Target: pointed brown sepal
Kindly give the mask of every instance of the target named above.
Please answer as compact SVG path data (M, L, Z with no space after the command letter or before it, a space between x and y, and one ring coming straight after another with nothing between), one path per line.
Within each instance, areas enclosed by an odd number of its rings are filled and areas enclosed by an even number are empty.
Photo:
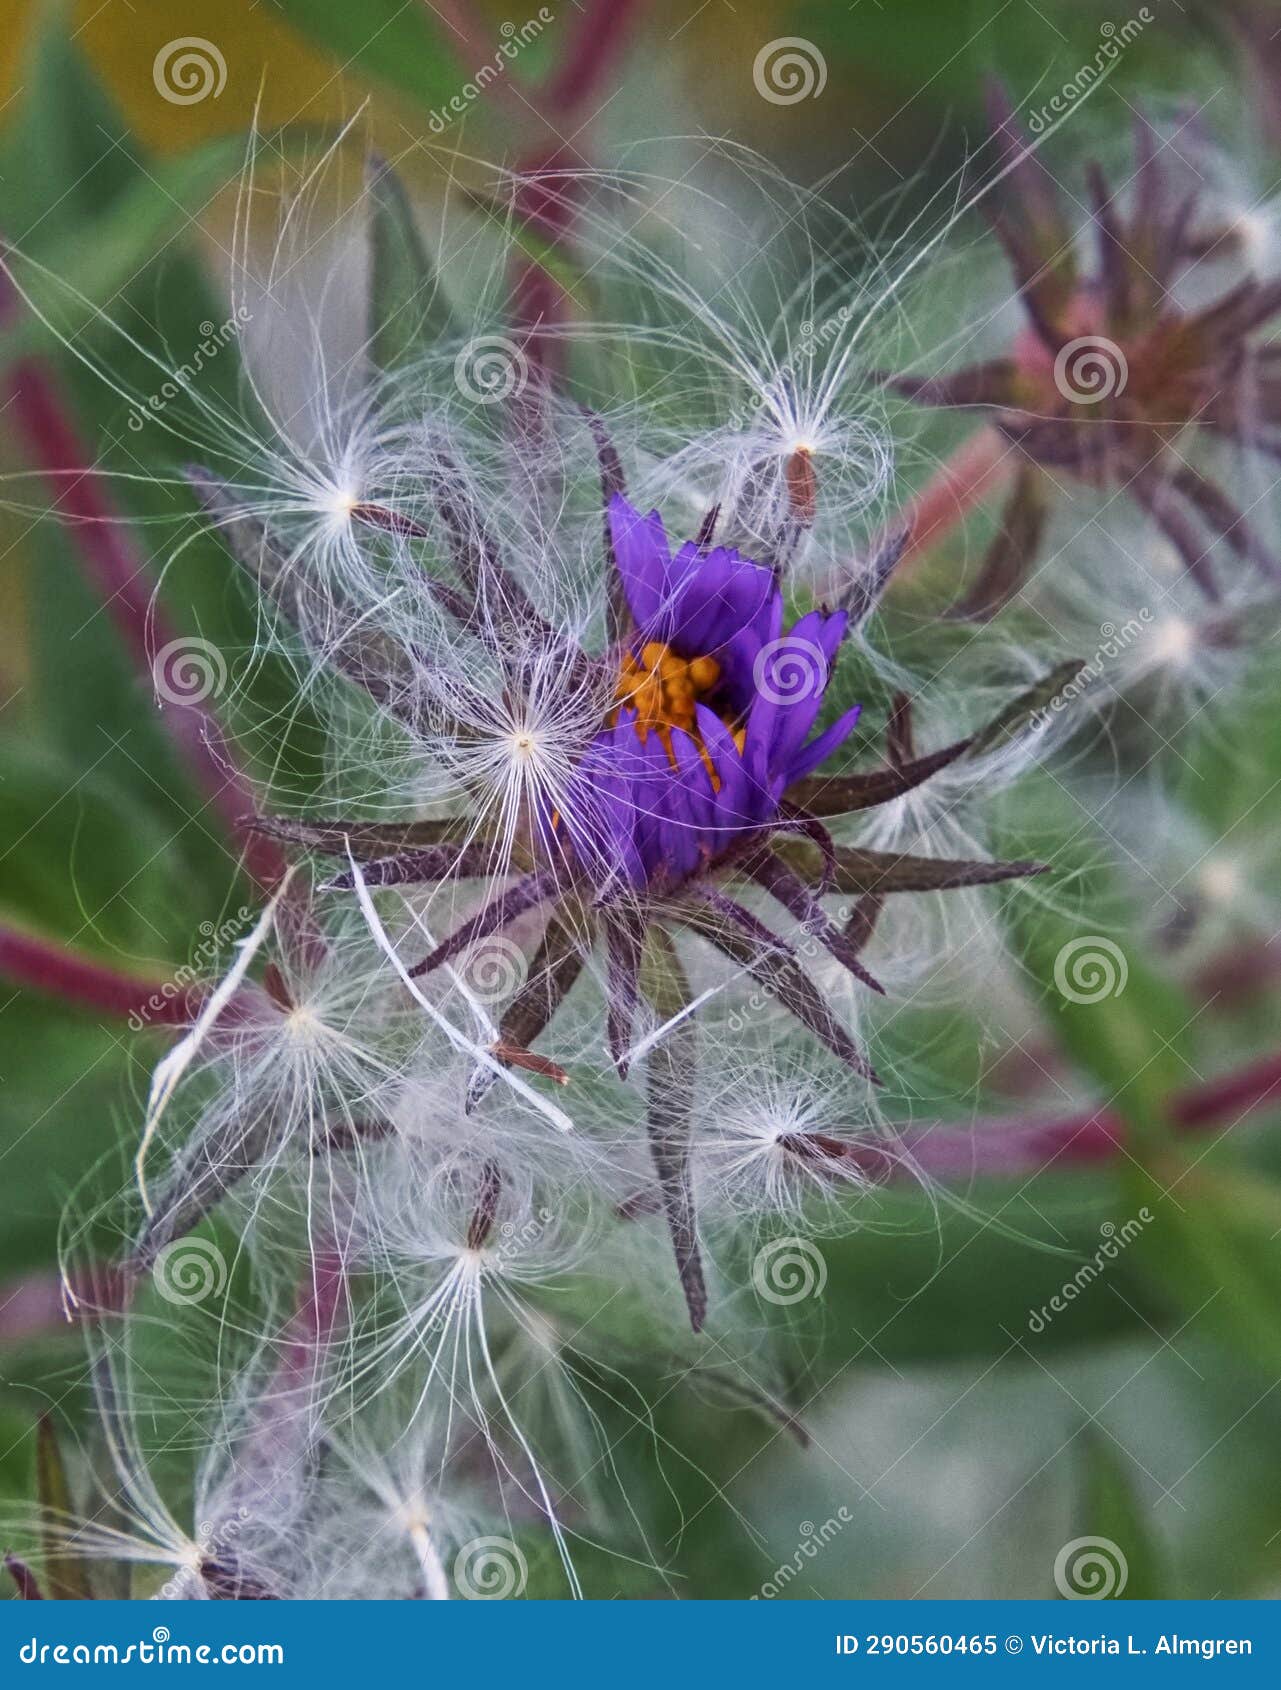
M555 890L555 877L548 871L523 876L492 899L475 915L466 921L421 961L407 971L413 979L428 974L454 958L473 944L492 935L516 917L544 902Z
M1009 224L1015 224L1039 261L1034 283L1018 277L1022 285L1035 288L1039 310L1054 320L1076 288L1077 280L1073 232L1059 188L1030 145L1005 90L995 79L989 80L985 92L985 105L1000 168L1007 173L996 191L1010 209Z
M721 512L721 503L716 503L706 511L700 521L695 537L695 544L701 551L712 547Z
M739 904L712 888L701 886L676 905L676 912L683 923L726 955L755 980L822 1043L857 1074L875 1084L880 1081L866 1056L837 1020L787 944Z
M913 705L911 695L901 691L894 696L886 730L886 756L891 767L900 771L916 761L913 725Z
M4 1564L14 1582L20 1599L25 1600L44 1600L43 1593L33 1572L23 1560L11 1552L6 1552L4 1556Z
M812 777L793 784L787 795L789 805L802 807L805 812L818 817L838 816L885 804L916 788L965 754L972 742L967 738L923 756L900 768L891 767L848 776Z
M564 1085L570 1078L563 1068L528 1048L545 1031L577 980L584 963L583 951L575 935L573 920L553 910L525 978L505 1010L499 1024L499 1038L490 1050L498 1061L534 1072ZM490 1067L478 1064L470 1076L465 1107L468 1112L476 1107L498 1078Z
M849 631L855 631L863 625L877 608L897 565L907 548L912 536L911 527L904 527L886 537L863 566L853 584L842 593L837 608L847 611Z
M1069 659L1057 665L1031 687L1019 694L989 723L975 735L969 747L968 756L972 759L982 756L1010 742L1063 699L1088 665L1084 660Z
M483 1166L475 1207L469 1221L466 1241L468 1250L478 1252L483 1249L492 1231L497 1215L503 1184L501 1171L496 1162L490 1159Z
M633 622L615 552L609 506L615 495L625 495L626 483L622 462L600 416L584 407L583 414L594 441L599 469L602 507L603 548L607 582L607 635L609 646L615 648L623 644L632 632Z
M647 1127L651 1157L692 1330L698 1334L707 1319L708 1297L699 1245L690 1167L693 1104L698 1050L696 1021L691 1015L675 1022L647 1053ZM641 987L661 1022L671 1021L689 1003L689 989L672 941L661 929L650 927L642 964Z
M1142 506L1178 552L1191 578L1211 603L1218 603L1222 597L1209 556L1211 546L1171 486L1157 469L1146 468L1133 476L1129 490L1138 503Z
M632 1032L639 995L639 981L645 933L645 918L638 908L621 904L601 914L607 949L607 1039L610 1056L621 1078L626 1078L629 1065L627 1055L632 1039Z
M849 916L845 929L846 940L856 954L861 953L872 937L885 901L879 896L864 896L857 901Z
M1174 485L1195 508L1217 536L1222 538L1237 556L1255 565L1265 577L1274 582L1281 580L1281 565L1254 530L1245 515L1234 506L1231 500L1217 485L1187 463L1182 463L1173 475Z
M361 877L368 888L432 884L449 879L485 878L493 870L493 857L487 845L469 844L447 844L428 847L366 862L361 869ZM320 885L320 891L350 890L355 884L355 871L349 868Z
M825 912L818 898L784 862L770 851L761 851L746 859L743 869L794 917L808 935L815 939L849 972L872 990L884 996L884 988L859 961L856 946L850 944L845 932Z
M287 817L253 815L243 818L243 825L274 838L331 855L346 857L349 849L358 862L367 862L409 851L424 850L437 845L459 844L468 826L464 820L453 818L437 821L383 824L359 820L326 819L313 822ZM472 843L484 844L488 842L469 834Z
M883 852L838 846L837 888L844 892L859 895L883 896L891 893L940 891L992 884L1049 873L1049 865L1032 861L994 861L936 858Z

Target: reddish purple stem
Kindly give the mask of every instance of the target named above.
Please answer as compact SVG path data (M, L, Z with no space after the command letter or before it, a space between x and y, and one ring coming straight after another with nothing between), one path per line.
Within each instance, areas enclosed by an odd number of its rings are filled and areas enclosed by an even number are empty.
M942 1127L905 1136L906 1145L919 1166L932 1176L945 1180L967 1175L1009 1178L1030 1174L1055 1163L1092 1164L1112 1158L1125 1144L1129 1135L1124 1121L1112 1111L1102 1108L1038 1120L988 1120L961 1131ZM1170 1105L1170 1120L1178 1131L1193 1132L1213 1127L1228 1127L1253 1110L1272 1104L1281 1105L1281 1054L1273 1054L1233 1073L1179 1094Z
M558 69L550 77L544 93L545 104L553 113L581 120L584 107L600 90L605 79L621 56L634 20L643 9L646 0L598 0L582 14L576 36Z
M198 987L166 988L166 981L136 977L67 949L54 942L0 926L0 977L78 1006L99 1011L125 1020L135 1014L156 1025L186 1025L191 1021L204 994Z

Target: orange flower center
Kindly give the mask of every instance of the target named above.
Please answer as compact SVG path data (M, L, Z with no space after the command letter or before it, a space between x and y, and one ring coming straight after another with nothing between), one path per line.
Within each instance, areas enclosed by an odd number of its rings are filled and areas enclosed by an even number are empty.
M626 654L614 694L618 707L611 713L607 725L615 725L622 707L636 711L635 731L642 744L646 743L650 730L656 732L673 767L677 766L670 733L677 727L689 734L698 746L716 788L720 781L697 725L696 708L713 691L721 675L720 663L708 654L689 659L678 656L665 642L649 641L638 655ZM733 736L741 751L744 734L741 728Z

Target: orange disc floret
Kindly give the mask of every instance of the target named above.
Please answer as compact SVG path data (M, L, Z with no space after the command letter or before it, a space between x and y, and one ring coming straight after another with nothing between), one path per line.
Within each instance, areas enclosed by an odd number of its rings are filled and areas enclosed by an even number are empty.
M614 694L619 706L636 710L636 732L643 744L651 728L657 732L671 758L670 730L676 726L698 740L696 707L715 686L721 675L718 660L706 654L689 660L678 655L664 642L648 641L637 655L629 653L625 656ZM611 726L617 721L617 710L608 718Z

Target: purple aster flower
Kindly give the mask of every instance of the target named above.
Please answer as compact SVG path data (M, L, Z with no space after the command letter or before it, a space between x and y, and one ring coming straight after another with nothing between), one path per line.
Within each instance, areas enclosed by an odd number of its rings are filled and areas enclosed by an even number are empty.
M849 621L846 612L810 612L782 636L783 598L772 571L730 549L688 541L673 556L659 512L643 517L617 493L607 509L613 556L634 630L621 655L616 711L589 748L564 804L538 818L544 846L554 849L562 832L569 837L573 860L604 892L619 886L671 889L740 850L746 840L777 823L783 794L843 744L859 719L859 706L849 710L825 731L808 738L821 709L831 667Z

